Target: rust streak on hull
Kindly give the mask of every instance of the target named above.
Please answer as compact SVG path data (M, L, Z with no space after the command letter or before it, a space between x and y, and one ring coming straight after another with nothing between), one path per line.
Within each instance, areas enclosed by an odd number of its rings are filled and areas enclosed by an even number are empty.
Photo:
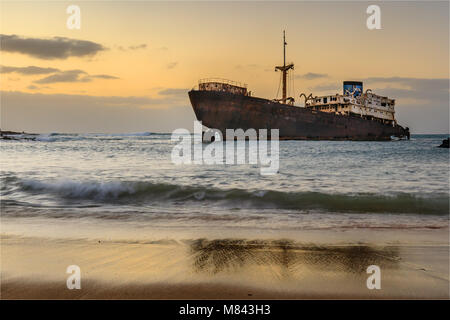
M297 107L260 98L217 91L191 90L188 95L197 118L207 127L220 130L225 137L226 129L241 129L246 130L252 128L257 129L279 129L279 140L345 140L382 141L391 140L391 136L402 138L409 138L409 130L397 125L393 126L374 120L369 120L356 116L340 115L312 110L308 108Z

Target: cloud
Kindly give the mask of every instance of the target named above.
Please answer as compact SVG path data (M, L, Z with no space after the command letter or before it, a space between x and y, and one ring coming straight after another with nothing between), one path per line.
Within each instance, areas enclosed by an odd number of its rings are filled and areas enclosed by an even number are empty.
M91 78L106 79L120 79L119 77L103 74L99 74L101 75L94 75L88 76Z
M366 89L370 88L375 89L381 94L390 96L396 98L414 99L418 101L430 101L447 102L449 99L449 86L450 80L447 78L419 78L397 77L368 77L370 78L363 79Z
M89 82L95 79L121 79L115 76L105 74L91 75L84 71L80 69L63 71L59 69L55 68L46 68L35 66L20 67L6 66L1 66L0 73L17 73L25 75L33 75L52 74L48 76L38 80L34 81L34 83L44 84L48 83L69 82Z
M139 45L129 46L128 48L131 50L145 49L148 46L145 44L141 44Z
M178 62L170 62L172 63L167 64L167 69L171 69L175 68L178 64Z
M62 71L52 75L43 78L38 80L34 81L34 83L43 84L55 83L68 82L89 82L90 80L89 78L83 77L82 76L87 74L87 73L81 70L70 70L66 71Z
M332 93L335 93L339 91L340 85L339 83L324 83L311 87L307 88L312 91L317 91L321 92L326 91L332 91Z
M40 84L59 83L66 82L64 83L77 82L90 82L94 79L120 79L114 76L104 74L96 75L90 75L86 72L82 70L76 70L60 71L54 74L35 81L33 82Z
M36 58L49 60L54 59L66 59L70 57L81 57L94 55L101 51L106 50L106 48L100 44L91 41L74 39L63 37L54 37L49 39L37 38L27 38L14 35L8 35L0 34L2 52L8 52L25 54Z
M189 90L190 89L180 88L169 88L161 90L158 93L158 95L168 96L175 97L186 97Z
M29 85L27 88L31 90L36 90L40 88L34 85Z
M121 51L136 50L143 49L147 48L147 44L140 44L138 45L132 45L127 47L121 46L116 47Z
M21 67L5 66L1 66L0 71L2 73L18 73L24 75L36 75L54 73L60 71L59 69L55 68L45 68L34 66Z
M86 72L82 70L72 70L62 71L56 68L46 68L34 66L23 67L1 66L0 73L17 73L25 75L32 75L53 74L33 82L42 84L46 83L69 82L89 82L95 79L121 79L115 76L104 74L90 75Z
M316 73L308 72L308 73L301 75L296 75L295 77L296 79L300 79L313 80L322 78L326 78L329 76L326 74Z
M1 118L1 128L24 130L28 132L139 132L143 131L160 132L170 132L177 128L185 128L192 130L193 123L195 116L187 97L185 101L171 99L170 97L162 99L140 96L99 96L60 94L50 94L0 91L2 99Z

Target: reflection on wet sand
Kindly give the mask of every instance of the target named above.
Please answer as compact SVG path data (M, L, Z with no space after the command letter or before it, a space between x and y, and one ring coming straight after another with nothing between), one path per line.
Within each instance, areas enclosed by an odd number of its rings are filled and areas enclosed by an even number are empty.
M73 239L30 238L2 235L1 287L2 298L65 298L100 299L111 298L190 299L194 298L231 299L255 298L259 299L306 298L448 298L448 245L407 246L365 245L360 244L342 245L301 243L290 240L208 239L180 240L171 239L138 241L120 241ZM67 279L66 268L75 263L82 269L82 290L68 290L66 284ZM373 264L381 267L381 290L369 290L366 285L368 276L367 267Z
M219 239L215 240L199 239L190 242L190 248L193 259L193 267L195 271L200 273L217 274L223 272L235 272L242 268L252 266L271 266L281 268L281 277L289 277L306 270L342 272L349 273L365 273L368 265L376 265L384 269L396 269L400 260L398 248L394 247L371 247L366 245L356 246L320 246L300 244L290 240L271 240Z

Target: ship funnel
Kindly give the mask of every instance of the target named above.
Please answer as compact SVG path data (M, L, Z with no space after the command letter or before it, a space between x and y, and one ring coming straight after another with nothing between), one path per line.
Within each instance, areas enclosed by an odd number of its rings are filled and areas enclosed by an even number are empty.
M355 96L360 96L363 92L363 82L357 81L344 81L343 84L343 95L352 96L357 97Z

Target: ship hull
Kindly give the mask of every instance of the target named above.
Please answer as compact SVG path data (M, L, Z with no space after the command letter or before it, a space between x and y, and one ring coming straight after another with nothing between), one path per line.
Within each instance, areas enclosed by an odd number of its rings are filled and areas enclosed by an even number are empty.
M356 116L337 115L332 113L327 113L280 103L265 99L217 91L191 90L188 95L197 118L206 127L220 130L226 139L226 129L279 129L279 138L285 140L376 140L380 141L390 140L392 136L400 138L409 138L409 130L397 125L392 125L373 120L369 120Z

